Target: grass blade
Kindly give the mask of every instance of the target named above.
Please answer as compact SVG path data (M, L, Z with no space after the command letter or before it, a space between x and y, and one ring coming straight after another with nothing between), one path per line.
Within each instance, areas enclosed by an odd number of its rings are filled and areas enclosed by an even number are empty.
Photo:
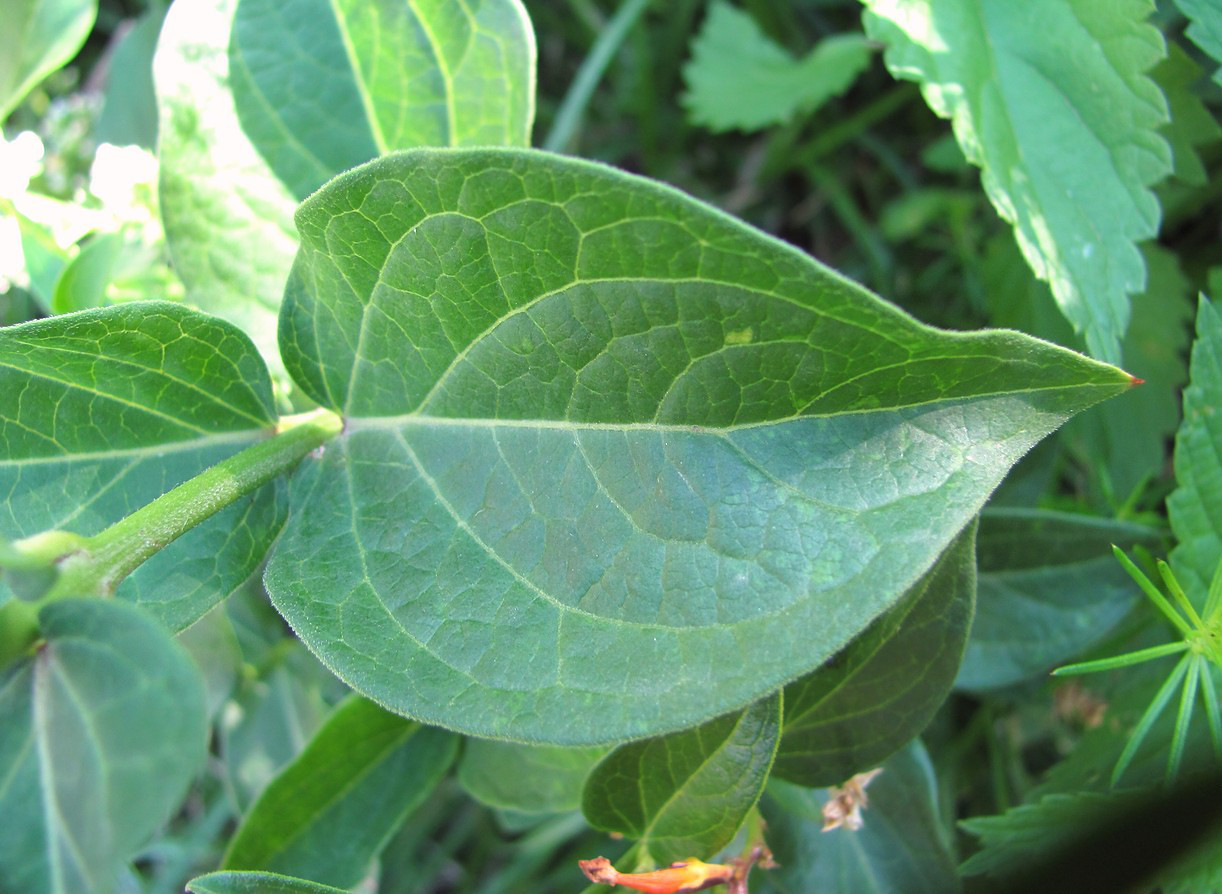
M1182 690L1179 708L1164 781L1169 785L1177 777L1187 739L1187 734L1193 712L1202 665L1205 659L1197 654L1190 659Z
M1199 629L1203 628L1203 623L1195 608L1184 592L1167 563L1160 559L1157 563L1158 570L1168 590L1189 620Z
M1188 623L1174 609L1159 590L1148 578L1128 557L1120 548L1113 545L1113 553L1116 558L1134 580L1156 606L1181 634L1187 636L1192 630Z
M1185 655L1178 663L1157 693L1135 728L1113 771L1110 784L1114 787L1128 766L1153 724L1158 718L1183 678L1192 659L1191 655Z
M1071 664L1054 669L1051 673L1055 676L1065 676L1091 673L1129 666L1188 650L1188 644L1182 641L1178 641L1135 651L1112 657Z

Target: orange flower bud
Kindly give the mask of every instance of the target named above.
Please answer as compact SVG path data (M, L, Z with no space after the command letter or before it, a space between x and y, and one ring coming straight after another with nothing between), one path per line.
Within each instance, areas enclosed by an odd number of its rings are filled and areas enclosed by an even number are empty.
M604 856L578 862L589 881L614 886L619 885L650 894L681 894L698 891L729 882L734 876L734 869L729 866L705 863L694 858L674 863L669 868L643 873L619 873Z

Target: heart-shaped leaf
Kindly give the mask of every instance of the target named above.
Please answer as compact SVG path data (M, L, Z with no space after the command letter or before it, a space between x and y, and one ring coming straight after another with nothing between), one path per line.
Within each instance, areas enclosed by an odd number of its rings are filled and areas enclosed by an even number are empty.
M0 494L0 538L17 539L56 527L91 536L217 462L272 434L276 420L268 372L251 342L232 325L173 303L149 302L70 314L0 330ZM119 585L117 596L143 606L173 630L189 626L254 572L282 524L287 506L284 483L274 482L234 503L154 556ZM0 580L0 601L9 594Z
M381 159L334 180L303 204L297 219L304 243L290 278L281 319L281 350L290 373L313 398L346 414L346 432L293 475L291 520L267 568L266 583L277 607L315 652L352 687L409 716L483 736L589 745L683 728L740 707L820 665L908 591L977 512L1014 460L1070 415L1130 385L1124 372L1017 333L949 334L924 326L801 253L667 187L591 163L525 150L415 150Z
M0 890L33 894L69 894L112 891L121 866L177 805L205 757L205 708L203 687L198 670L182 648L141 610L123 603L90 599L64 599L43 607L39 620L45 641L34 656L0 673L0 817Z

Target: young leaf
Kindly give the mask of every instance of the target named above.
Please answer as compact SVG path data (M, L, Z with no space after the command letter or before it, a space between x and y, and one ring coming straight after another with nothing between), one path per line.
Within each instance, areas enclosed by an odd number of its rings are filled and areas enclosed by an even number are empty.
M1143 20L1153 5L1147 0L1035 0L1018 4L1003 0L936 0L919 6L892 0L866 0L866 34L888 46L884 57L893 75L919 81L932 111L953 121L956 138L970 161L982 167L984 188L1000 215L1014 226L1019 244L1036 275L1050 283L1059 306L1095 356L1115 361L1129 318L1129 295L1145 287L1145 268L1134 243L1156 235L1160 211L1150 186L1170 172L1170 150L1157 130L1167 118L1165 99L1145 73L1164 55L1162 36Z
M1222 553L1222 464L1217 445L1222 442L1222 418L1216 411L1222 400L1222 318L1212 303L1202 297L1198 310L1195 341L1192 349L1189 384L1184 393L1184 417L1176 437L1174 463L1178 485L1167 501L1169 518L1178 543L1171 555L1171 567L1195 606L1203 605Z
M473 798L488 806L528 813L548 813L579 809L582 788L590 771L607 753L607 748L565 748L542 745L526 745L482 739L467 739L457 771L457 780Z
M301 879L265 872L243 872L221 871L200 876L188 882L186 889L191 894L349 894L346 890Z
M229 845L222 867L229 870L260 869L300 876L343 887L355 885L365 875L372 860L411 811L426 798L455 759L458 739L443 731L425 727L392 714L354 695L337 707L301 755L272 781L248 812Z
M119 869L178 804L205 757L206 724L203 686L194 663L164 630L137 608L119 602L68 598L44 606L39 615L45 641L35 655L0 674L0 810L0 890L33 894L69 894L112 891Z
M174 304L155 302L119 306L46 319L0 330L0 491L7 496L0 508L0 536L13 540L56 527L91 536L204 469L271 434L276 420L268 372L250 341L232 325ZM143 606L173 631L187 627L254 573L283 522L286 509L284 485L276 481L234 504L158 553L119 585L116 596Z
M0 31L0 125L35 85L73 59L91 30L98 11L97 0L11 0L4 4L4 27Z
M534 34L518 0L384 4L303 0L288 4L264 0L180 0L168 13L154 64L160 108L161 210L176 269L195 303L242 326L270 359L275 356L275 316L296 245L291 216L297 201L333 175L388 150L419 145L526 144L533 118Z
M956 683L957 688L981 692L1010 685L1048 673L1050 669L1077 656L1102 639L1129 612L1139 597L1132 580L1111 555L1111 545L1157 544L1163 532L1142 525L1045 510L989 509L983 514L977 542L978 590L975 621Z
M1013 461L1070 415L1130 385L1126 373L1015 333L949 334L926 327L795 250L669 188L598 165L527 150L419 150L390 156L337 178L304 203L298 217L304 243L286 293L280 332L285 363L308 394L348 415L346 432L293 475L293 517L268 566L266 583L277 607L318 655L350 685L399 712L476 735L560 744L595 744L685 728L745 704L822 664L902 596L968 523Z
M752 17L721 0L711 3L705 23L691 45L692 59L682 70L687 89L682 99L692 122L718 132L733 129L752 131L786 121L800 111L813 112L833 97L845 92L870 62L870 50L862 34L847 34L826 38L801 60L795 59L760 30Z
M620 746L595 767L588 778L582 796L582 812L594 827L624 835L638 842L642 863L663 866L694 855L712 856L731 841L762 792L775 754L781 724L781 698L779 692L736 713L712 720L694 729Z
M976 592L975 523L970 524L919 582L893 607L824 667L784 688L785 722L773 772L774 776L805 786L831 786L876 766L922 731L951 690L972 622Z

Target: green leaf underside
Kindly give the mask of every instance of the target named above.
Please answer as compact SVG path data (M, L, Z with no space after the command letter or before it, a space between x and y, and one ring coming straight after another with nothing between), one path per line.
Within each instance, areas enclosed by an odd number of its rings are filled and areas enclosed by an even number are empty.
M222 866L227 870L262 869L344 887L355 885L367 872L370 863L410 812L425 799L452 763L457 751L457 738L441 729L422 727L354 695L338 706L301 755L271 782L246 815L230 844Z
M392 149L435 144L527 143L533 118L535 52L531 27L518 0L416 0L398 5L298 0L289 4L262 0L182 0L167 15L155 65L160 110L162 214L174 262L192 301L237 323L253 337L266 357L275 357L275 317L296 246L291 217L297 201L337 173Z
M71 60L75 55L92 29L98 8L97 0L10 0L4 4L5 25L0 32L0 124L38 83Z
M213 464L270 435L275 420L270 380L259 355L246 337L231 325L174 304L147 302L50 318L0 330L0 494L0 536L13 540L55 527L91 536ZM177 540L119 585L118 597L143 605L173 630L188 626L253 573L283 522L287 506L285 485L276 482L241 500Z
M44 607L39 616L46 641L33 658L10 668L0 679L0 813L0 890L36 894L68 894L109 891L120 867L177 805L205 757L205 713L203 689L197 669L185 652L143 612L122 603L93 600L65 600Z
M982 167L983 186L1000 215L1015 226L1016 236L1033 271L1051 285L1059 306L1095 356L1116 360L1129 317L1129 295L1144 288L1145 269L1134 242L1155 236L1161 212L1149 186L1170 172L1170 149L1157 131L1167 116L1165 99L1145 73L1164 55L1162 35L1144 21L1153 5L1147 0L1039 0L1018 4L1003 0L940 0L921 6L893 0L867 0L866 34L886 44L886 63L895 76L918 81L933 112L953 121L956 138L970 161Z
M962 532L921 580L898 602L824 667L784 688L785 722L772 774L780 778L810 787L838 785L855 774L875 767L922 731L951 690L971 627L976 592L975 523Z
M478 735L586 745L683 728L751 701L821 664L908 589L974 515L1011 463L1071 414L1128 386L1125 373L1015 333L949 334L925 327L802 254L671 189L597 165L526 150L418 150L382 159L336 179L304 204L297 219L304 239L281 313L281 351L294 378L313 398L346 414L346 433L294 474L292 519L265 578L276 605L312 649L354 688L407 715Z
M348 894L346 890L303 880L266 872L236 872L222 871L200 876L187 883L187 891L193 894Z
M777 746L781 720L781 695L777 693L735 714L717 718L691 730L620 746L595 767L587 780L582 799L582 812L594 827L636 840L644 865L666 866L685 857L715 854L730 842L763 791Z
M473 738L466 741L456 775L460 784L475 799L488 806L531 814L561 812L578 809L583 784L593 766L608 754L605 748L568 748L540 745L529 745Z
M687 91L682 100L693 122L717 131L736 129L749 131L784 122L800 111L813 111L833 97L846 91L870 62L870 50L862 34L830 36L799 61L765 35L751 16L724 2L712 3L700 32L692 42L692 59L683 70Z
M1136 524L1045 510L989 509L983 514L977 543L978 589L975 620L955 687L977 691L1003 687L1046 674L1051 668L1072 659L1106 636L1137 602L1140 593L1110 552L1112 543L1126 549L1138 543L1155 548L1161 539L1161 531Z
M1222 418L1216 410L1222 403L1222 319L1213 303L1202 297L1197 315L1196 336L1191 355L1189 385L1185 390L1183 420L1176 437L1174 459L1177 487L1167 500L1169 518L1178 543L1171 555L1171 565L1177 579L1199 610L1203 605L1216 569L1222 558L1222 461L1218 446L1222 441Z

